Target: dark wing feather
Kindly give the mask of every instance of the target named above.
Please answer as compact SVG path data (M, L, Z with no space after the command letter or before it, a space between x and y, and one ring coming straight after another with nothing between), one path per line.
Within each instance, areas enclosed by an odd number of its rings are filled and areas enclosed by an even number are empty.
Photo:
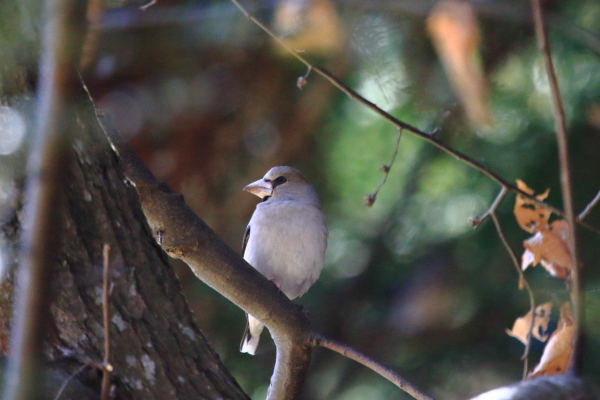
M245 231L243 239L242 248L242 256L244 256L247 245L250 235L250 225L248 225Z
M248 315L246 312L246 319L247 321L243 336L240 345L240 350L241 352L243 347L252 337L249 327Z

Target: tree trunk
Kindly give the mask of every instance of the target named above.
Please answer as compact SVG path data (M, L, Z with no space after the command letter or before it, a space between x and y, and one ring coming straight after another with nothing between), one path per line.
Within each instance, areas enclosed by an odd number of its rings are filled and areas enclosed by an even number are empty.
M51 307L51 323L47 331L46 353L54 366L46 398L54 399L61 385L74 373L80 370L67 385L60 399L99 397L101 373L92 364L101 364L104 357L104 342L102 305L103 263L102 249L105 243L111 245L110 262L112 266L110 304L112 309L110 362L114 368L113 379L118 399L240 399L248 398L227 371L200 331L182 293L179 283L162 250L153 239L140 206L136 190L126 181L116 155L110 146L98 122L93 105L82 89L80 105L77 110L78 132L74 145L61 209L63 225L55 228L61 244L52 282L54 294ZM87 393L73 391L77 387L87 387ZM2 302L4 314L11 302Z

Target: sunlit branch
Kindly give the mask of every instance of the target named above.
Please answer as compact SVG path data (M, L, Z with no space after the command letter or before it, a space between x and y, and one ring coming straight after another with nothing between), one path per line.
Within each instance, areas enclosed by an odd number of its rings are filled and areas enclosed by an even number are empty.
M291 47L281 38L247 11L237 0L231 0L240 10L243 14L277 42L302 63L316 72L352 99L357 101L373 111L398 128L408 131L423 139L443 151L482 173L508 190L521 195L529 199L542 206L546 207L556 214L565 218L565 213L559 209L538 199L533 195L526 193L504 179L492 170L476 161L471 157L456 150L437 140L432 133L423 131L394 117L373 103L363 97L349 87L338 78L325 69L314 65L310 62L300 53ZM592 226L582 221L578 221L579 224L587 229L600 234L600 229Z
M530 305L530 315L532 316L526 337L526 343L524 352L522 356L524 362L523 379L527 378L528 370L528 359L531 343L531 339L535 317L535 300L533 292L524 275L514 251L505 236L497 216L494 209L489 214L493 221L497 231L498 235L507 251L508 252L519 277L519 286L523 285L528 293Z
M399 131L396 142L392 157L390 163L379 168L384 173L384 177L375 191L365 196L365 205L369 207L373 205L379 192L386 182L389 175L391 169L395 161L399 148L400 141L402 134L402 128L400 128Z
M327 348L355 361L369 368L388 380L413 397L418 400L434 400L411 383L394 371L386 367L379 362L349 346L335 341L320 335L316 335L315 339L318 345Z
M597 204L600 199L600 191L599 191L594 198L577 217L577 221L582 221L589 213L592 209Z
M473 217L469 219L469 222L474 229L478 228L487 218L490 214L494 213L497 208L508 192L507 193L507 188L503 186L501 190L492 204L487 211L482 214L483 215Z
M568 224L569 244L571 259L570 279L571 283L571 299L574 311L574 338L572 355L568 367L576 372L581 368L580 339L582 321L584 317L582 284L579 273L578 254L575 225L577 221L573 209L571 176L568 152L568 144L566 134L566 120L558 83L553 63L545 29L540 0L531 0L538 48L543 57L551 91L554 114L554 121L559 155L560 177L563 201L563 207L565 211L565 218Z

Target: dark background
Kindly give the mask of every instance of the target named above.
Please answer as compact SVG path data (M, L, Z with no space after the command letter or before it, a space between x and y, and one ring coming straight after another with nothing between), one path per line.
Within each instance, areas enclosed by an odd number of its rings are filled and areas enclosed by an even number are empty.
M160 1L145 11L109 2L101 6L95 36L89 37L83 75L99 109L106 111L155 174L184 196L187 202L231 247L240 250L243 232L258 199L241 189L277 164L297 167L314 183L320 195L330 232L326 264L320 279L300 301L318 329L386 363L438 399L464 398L521 379L523 345L504 331L529 309L527 294L517 288L518 276L490 220L474 232L467 219L485 211L501 188L480 173L407 132L403 133L396 161L372 209L363 206L363 197L376 189L384 175L378 169L392 159L398 130L312 72L302 91L296 85L297 79L307 68L288 54L228 1ZM562 208L552 111L543 62L536 47L528 2L473 1L481 37L478 58L489 86L490 128L472 126L427 33L426 21L435 1L314 1L246 3L256 17L289 38L291 45L316 64L328 69L361 94L400 119L429 132L437 127L440 140L478 160L511 182L520 178L539 193L550 187L549 203ZM567 115L576 212L581 211L600 189L600 2L588 1L545 2L554 58ZM206 335L236 379L254 399L264 398L275 358L274 346L265 332L256 357L237 352L245 322L243 312L194 277L187 267L174 262L190 303ZM393 385L356 363L323 349L315 350L304 397L308 399L388 399L402 397ZM598 235L579 228L580 250L586 284L587 330L584 373L594 380L598 379L600 348ZM539 302L568 300L563 281L550 277L540 266L525 272ZM512 214L514 195L509 195L498 209L499 218L519 258L529 234L519 228ZM544 345L533 341L531 365L535 365ZM586 222L600 228L600 209L591 212ZM9 182L14 171L5 168L3 181ZM284 10L299 9L287 19Z

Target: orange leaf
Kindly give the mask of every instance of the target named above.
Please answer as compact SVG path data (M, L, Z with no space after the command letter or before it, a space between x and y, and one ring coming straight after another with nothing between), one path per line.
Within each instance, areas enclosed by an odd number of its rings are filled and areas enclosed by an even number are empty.
M276 5L274 17L274 27L279 34L285 37L287 44L296 50L329 57L342 51L344 47L344 30L342 22L330 0L279 0ZM274 49L289 57L288 51L283 51L278 44Z
M548 222L551 212L547 207L540 206L532 200L525 197L517 193L514 210L514 214L520 227L528 232L533 233L538 232L548 227ZM528 187L525 183L518 179L516 179L517 187L526 193L533 195L534 191ZM549 188L545 192L536 196L537 200L543 200L549 195Z
M548 339L548 335L542 333L547 329L550 318L550 314L552 309L552 303L548 302L540 305L535 308L535 315L534 324L532 328L532 336L543 342ZM532 316L530 310L526 315L515 320L512 330L506 329L506 333L511 336L516 338L526 345L527 341L527 335L530 325Z
M559 321L557 329L552 335L545 348L539 363L535 368L530 375L534 377L546 375L552 375L565 373L567 368L572 351L572 344L574 329L573 321L570 315L570 303L566 303L561 306L561 317Z
M567 278L571 265L571 258L568 246L568 225L566 220L558 220L553 222L547 230L540 231L524 242L525 251L522 257L522 271L532 264L536 266L539 262L552 276L563 279Z
M480 42L480 37L477 17L468 2L456 0L441 0L433 9L427 20L427 27L433 43L446 71L455 93L463 105L470 121L478 128L483 128L491 124L491 118L488 103L488 86L481 65L478 47Z

